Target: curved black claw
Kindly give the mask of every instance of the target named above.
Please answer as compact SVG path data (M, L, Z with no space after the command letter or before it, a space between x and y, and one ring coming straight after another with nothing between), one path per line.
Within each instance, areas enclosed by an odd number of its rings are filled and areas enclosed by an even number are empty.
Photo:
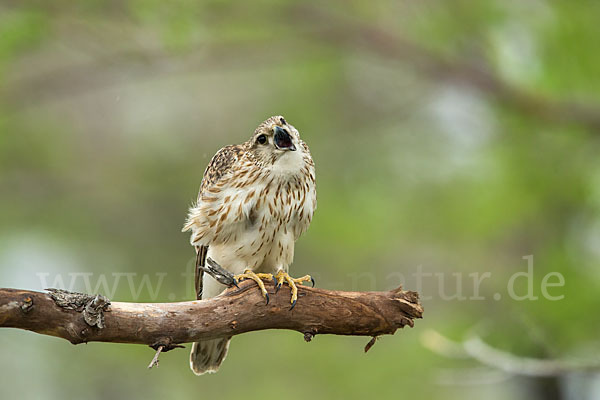
M266 299L266 305L270 304L269 303L269 299L270 301L268 293L265 293L264 295Z
M312 286L314 289L315 285L315 281L313 277L311 275L310 279L311 279Z
M276 289L276 293L277 291L277 280L274 275L272 279L274 284L274 285Z
M238 282L235 278L232 278L232 285L239 289ZM314 288L314 283L313 286Z
M295 306L297 302L297 300L294 300L292 303L292 305L290 309L289 308L290 312Z
M281 288L282 287L282 283L276 283L275 288L275 293L277 293Z

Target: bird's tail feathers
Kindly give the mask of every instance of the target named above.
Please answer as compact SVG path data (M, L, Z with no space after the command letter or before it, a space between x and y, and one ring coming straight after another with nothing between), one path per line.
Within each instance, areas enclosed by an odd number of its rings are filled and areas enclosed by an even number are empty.
M190 366L193 372L197 375L202 375L206 373L213 373L217 372L221 364L224 360L227 354L231 337L224 339L214 339L193 343L190 358Z

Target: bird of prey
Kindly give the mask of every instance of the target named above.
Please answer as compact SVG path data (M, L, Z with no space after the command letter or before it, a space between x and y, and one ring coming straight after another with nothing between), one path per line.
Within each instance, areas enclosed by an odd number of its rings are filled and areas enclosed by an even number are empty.
M210 278L202 288L203 267L206 261L214 261L234 275L235 280L251 279L256 282L268 304L268 295L262 279L274 280L278 289L285 283L291 288L291 309L297 303L297 284L313 280L309 275L295 279L287 273L294 256L294 244L301 234L307 230L316 207L315 168L308 147L300 138L299 132L281 116L273 116L261 123L250 139L239 145L226 146L216 153L205 170L197 201L189 210L183 231L191 231L191 243L197 251L197 267L196 292L198 298L215 297L227 287ZM227 354L230 338L201 341L193 344L189 364L195 374L201 375L207 372L216 372Z

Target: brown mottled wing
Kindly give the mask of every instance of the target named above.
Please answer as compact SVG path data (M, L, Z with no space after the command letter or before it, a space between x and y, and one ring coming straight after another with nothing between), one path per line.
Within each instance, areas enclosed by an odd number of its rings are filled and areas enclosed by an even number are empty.
M218 182L222 177L231 172L233 166L238 160L244 150L243 146L239 145L230 145L221 149L213 156L204 173L198 196L198 201L200 203L203 193Z
M229 172L243 150L241 146L227 146L218 151L213 157L205 170L198 195L197 201L200 202L204 192L218 182L223 176ZM209 246L196 246L197 255L195 269L195 284L196 296L198 300L202 299L203 285L203 268L206 262L206 258Z
M196 246L196 253L195 276L195 287L196 297L198 300L202 300L203 288L203 267L205 266L207 253L208 249L208 246Z

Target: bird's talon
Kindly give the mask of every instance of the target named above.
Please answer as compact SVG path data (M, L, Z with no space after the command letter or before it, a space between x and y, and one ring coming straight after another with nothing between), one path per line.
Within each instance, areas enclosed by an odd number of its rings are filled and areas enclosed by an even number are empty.
M315 286L315 281L313 277L311 275L310 279L312 284L313 289Z
M277 279L276 292L280 289L284 282L288 284L291 290L291 306L290 311L294 308L296 304L298 296L298 289L297 285L306 282L311 281L314 288L314 279L310 275L306 275L300 278L294 278L290 277L288 273L280 269L275 276Z
M255 281L259 288L262 294L266 301L266 304L269 304L270 299L268 293L262 280L263 279L273 279L273 274L258 273L254 273L251 269L246 269L243 274L235 275L234 280L239 282L243 280L248 279Z

